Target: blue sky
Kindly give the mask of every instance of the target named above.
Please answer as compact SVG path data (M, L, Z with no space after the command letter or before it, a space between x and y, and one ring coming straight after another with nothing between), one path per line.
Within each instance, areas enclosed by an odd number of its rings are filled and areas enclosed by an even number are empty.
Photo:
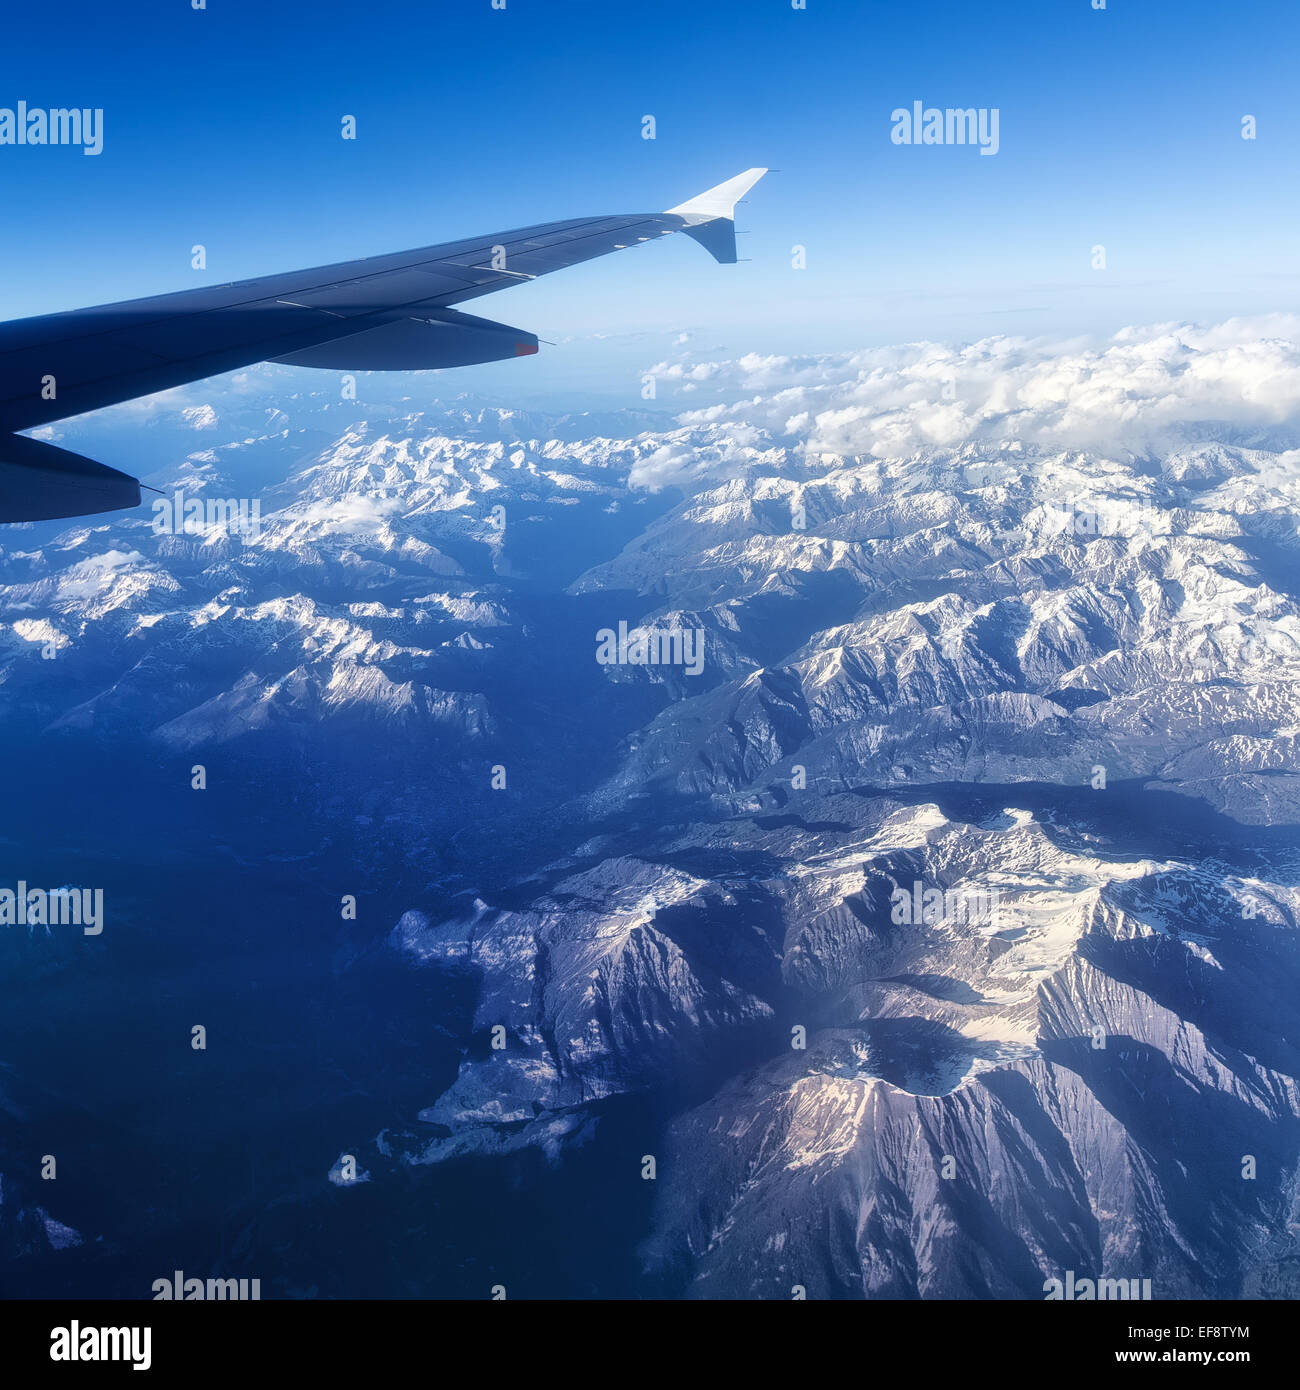
M215 0L200 13L179 1L134 7L84 3L10 9L0 59L0 105L104 107L105 152L0 147L0 317L14 317L377 253L564 216L662 209L753 164L777 168L739 211L747 264L723 268L679 237L506 292L476 307L560 344L527 363L528 387L635 373L684 331L699 354L833 350L926 337L967 340L998 333L1108 332L1129 323L1294 309L1300 299L1296 6L1277 0L1112 0L1099 12L1086 0L912 0L897 4L812 0L799 12L785 0L509 0L503 12L482 1L254 4ZM971 147L900 147L890 142L890 112L913 103L999 108L1000 153L988 158ZM508 390L520 363L461 374ZM207 246L207 273L189 268L192 244ZM340 139L342 115L357 116L358 140ZM791 269L793 245L807 246L808 269ZM1093 245L1106 246L1108 269L1090 268ZM1240 138L1244 114L1257 118L1258 139ZM657 139L641 139L643 115L656 116Z

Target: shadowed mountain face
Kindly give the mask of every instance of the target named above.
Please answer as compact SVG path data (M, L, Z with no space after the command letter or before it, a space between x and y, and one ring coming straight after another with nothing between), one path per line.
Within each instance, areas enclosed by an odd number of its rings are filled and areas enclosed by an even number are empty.
M1133 457L1002 438L863 455L809 449L807 436L760 421L377 411L366 421L303 399L258 421L243 407L192 408L150 449L185 461L148 477L170 498L258 500L257 527L159 534L148 513L6 532L0 563L0 699L14 795L0 816L11 880L105 887L104 933L12 926L0 938L8 971L27 987L0 1034L14 1134L0 1149L5 1286L141 1297L173 1269L260 1276L265 1295L572 1295L1041 1298L1048 1278L1151 1279L1156 1298L1296 1294L1300 1211L1299 473L1288 441L1226 430ZM32 1151L57 1150L65 1177L45 1187L22 1170ZM681 457L697 461L658 492L636 486Z

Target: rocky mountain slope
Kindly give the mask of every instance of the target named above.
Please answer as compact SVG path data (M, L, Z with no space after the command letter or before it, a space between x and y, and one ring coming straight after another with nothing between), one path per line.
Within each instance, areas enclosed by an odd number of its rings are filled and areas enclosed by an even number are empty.
M1291 1289L1300 1194L1300 703L1300 398L1288 343L1236 327L1120 340L1090 357L978 344L956 365L936 348L848 362L722 364L683 383L732 378L717 400L676 419L547 420L481 412L401 413L331 432L323 411L304 406L150 479L206 498L248 495L246 458L296 450L299 466L264 492L257 534L155 535L147 517L100 518L28 546L15 528L0 558L0 666L6 722L48 747L125 741L162 765L292 766L326 825L348 823L360 872L381 840L416 869L404 911L361 946L469 984L475 1003L453 1083L376 1136L342 1135L377 1185L456 1164L538 1152L561 1169L621 1103L647 1102L657 1119L623 1159L629 1184L654 1157L653 1203L638 1251L648 1288L708 1297L1039 1297L1051 1277L1151 1278L1158 1298ZM702 634L704 665L597 661L598 632L619 627ZM1254 410L1231 396L1239 369L1276 387ZM187 425L219 438L221 403Z

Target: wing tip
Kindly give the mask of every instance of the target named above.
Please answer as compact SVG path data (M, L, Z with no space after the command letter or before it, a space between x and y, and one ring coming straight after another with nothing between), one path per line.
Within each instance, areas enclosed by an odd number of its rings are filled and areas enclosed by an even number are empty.
M765 168L752 168L699 194L683 203L667 210L667 214L691 218L696 217L704 220L733 219L735 205L769 170Z

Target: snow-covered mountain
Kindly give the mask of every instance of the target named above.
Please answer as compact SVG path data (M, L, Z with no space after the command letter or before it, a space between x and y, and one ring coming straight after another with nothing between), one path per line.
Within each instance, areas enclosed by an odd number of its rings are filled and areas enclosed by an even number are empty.
M537 1150L562 1167L618 1104L651 1100L658 1128L624 1155L629 1183L655 1157L654 1198L638 1256L658 1288L698 1296L1039 1297L1050 1277L1151 1278L1158 1297L1294 1293L1300 1252L1300 758L1300 324L1135 330L1088 350L993 340L959 350L917 345L848 358L659 364L688 414L549 418L465 408L347 418L306 396L254 423L239 403L183 398L171 426L178 453L148 480L169 496L258 500L261 521L250 533L157 534L144 513L7 536L0 560L0 674L7 725L42 748L130 747L162 768L219 761L226 777L288 766L324 826L348 824L358 874L395 843L423 886L361 946L471 985L475 1002L453 1082L375 1136L341 1135L377 1183ZM701 633L703 663L598 660L600 632Z

